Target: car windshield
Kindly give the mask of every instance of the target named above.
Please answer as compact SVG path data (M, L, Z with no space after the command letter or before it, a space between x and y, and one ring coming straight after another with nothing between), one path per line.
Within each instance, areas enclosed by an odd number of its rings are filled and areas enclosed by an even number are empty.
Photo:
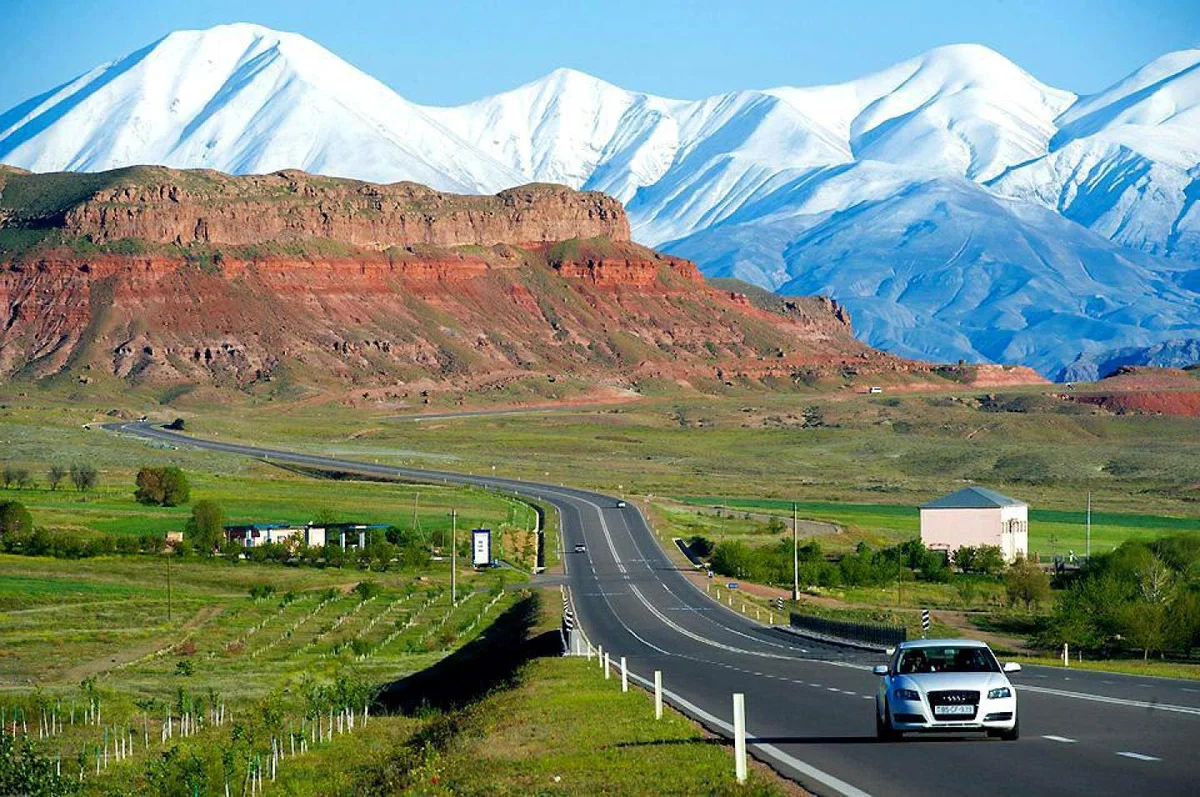
M968 647L956 646L928 646L904 649L898 660L896 670L898 674L921 674L943 672L969 673L978 672L1000 672L1000 667L988 648L972 646Z

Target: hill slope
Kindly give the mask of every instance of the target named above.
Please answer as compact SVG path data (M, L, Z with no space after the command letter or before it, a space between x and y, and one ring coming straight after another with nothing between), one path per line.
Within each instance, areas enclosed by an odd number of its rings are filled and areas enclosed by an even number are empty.
M541 184L509 190L492 197L450 195L412 184L378 185L290 172L252 178L142 167L95 174L0 173L0 375L11 378L214 384L270 393L285 387L318 386L413 401L425 391L481 392L502 398L557 397L600 389L653 389L654 385L716 390L730 384L778 386L853 373L927 372L929 367L876 352L855 340L844 312L828 299L796 299L774 310L755 306L743 293L709 287L692 262L654 252L628 240L628 222L619 203L603 195Z

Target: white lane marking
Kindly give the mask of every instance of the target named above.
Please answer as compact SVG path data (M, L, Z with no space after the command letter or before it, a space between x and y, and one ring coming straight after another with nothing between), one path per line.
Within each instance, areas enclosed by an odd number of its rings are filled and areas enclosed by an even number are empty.
M1101 683L1108 685L1113 685L1113 681L1106 680L1102 680Z
M827 691L834 692L838 692L842 691L837 688L833 687L829 687L828 686Z
M1141 761L1160 761L1163 759L1153 756L1151 756L1134 752L1124 751L1122 752L1118 752L1117 755Z
M872 700L874 699L873 696L869 696L866 695L862 696L862 699L868 700Z
M1200 690L1185 687L1181 687L1181 690L1187 692L1193 693L1197 693L1200 692Z
M844 690L844 694L848 695L849 696L856 696L857 692L856 691L848 690Z
M1024 691L1047 694L1064 697L1131 707L1172 712L1200 716L1200 708L1117 698L1027 685L1018 686L1018 691Z
M756 742L756 738L747 727L746 731L748 744L769 758L773 759L822 784L845 797L870 797L869 794L834 776L810 765L784 752L772 744ZM693 704L667 689L663 689L663 694L675 705L691 715L719 728L731 736L734 728L728 723ZM649 680L629 671L629 677L649 689L653 687Z
M1075 739L1054 735L1043 735L1042 738L1053 741L1064 743L1068 743L1072 744L1077 742Z

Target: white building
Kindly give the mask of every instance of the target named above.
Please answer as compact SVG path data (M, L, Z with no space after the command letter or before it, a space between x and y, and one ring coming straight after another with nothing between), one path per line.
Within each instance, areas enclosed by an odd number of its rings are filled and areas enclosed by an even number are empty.
M951 553L961 547L986 545L999 547L1006 561L1011 563L1019 556L1028 557L1028 508L1027 504L989 489L977 486L970 486L920 506L920 530L921 540L927 548Z

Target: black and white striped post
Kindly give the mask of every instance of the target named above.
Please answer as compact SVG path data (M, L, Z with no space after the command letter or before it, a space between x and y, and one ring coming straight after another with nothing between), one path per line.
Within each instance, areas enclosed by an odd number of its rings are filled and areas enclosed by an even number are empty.
M930 618L930 613L928 609L923 609L921 613L922 634L922 638L927 638L931 623Z

